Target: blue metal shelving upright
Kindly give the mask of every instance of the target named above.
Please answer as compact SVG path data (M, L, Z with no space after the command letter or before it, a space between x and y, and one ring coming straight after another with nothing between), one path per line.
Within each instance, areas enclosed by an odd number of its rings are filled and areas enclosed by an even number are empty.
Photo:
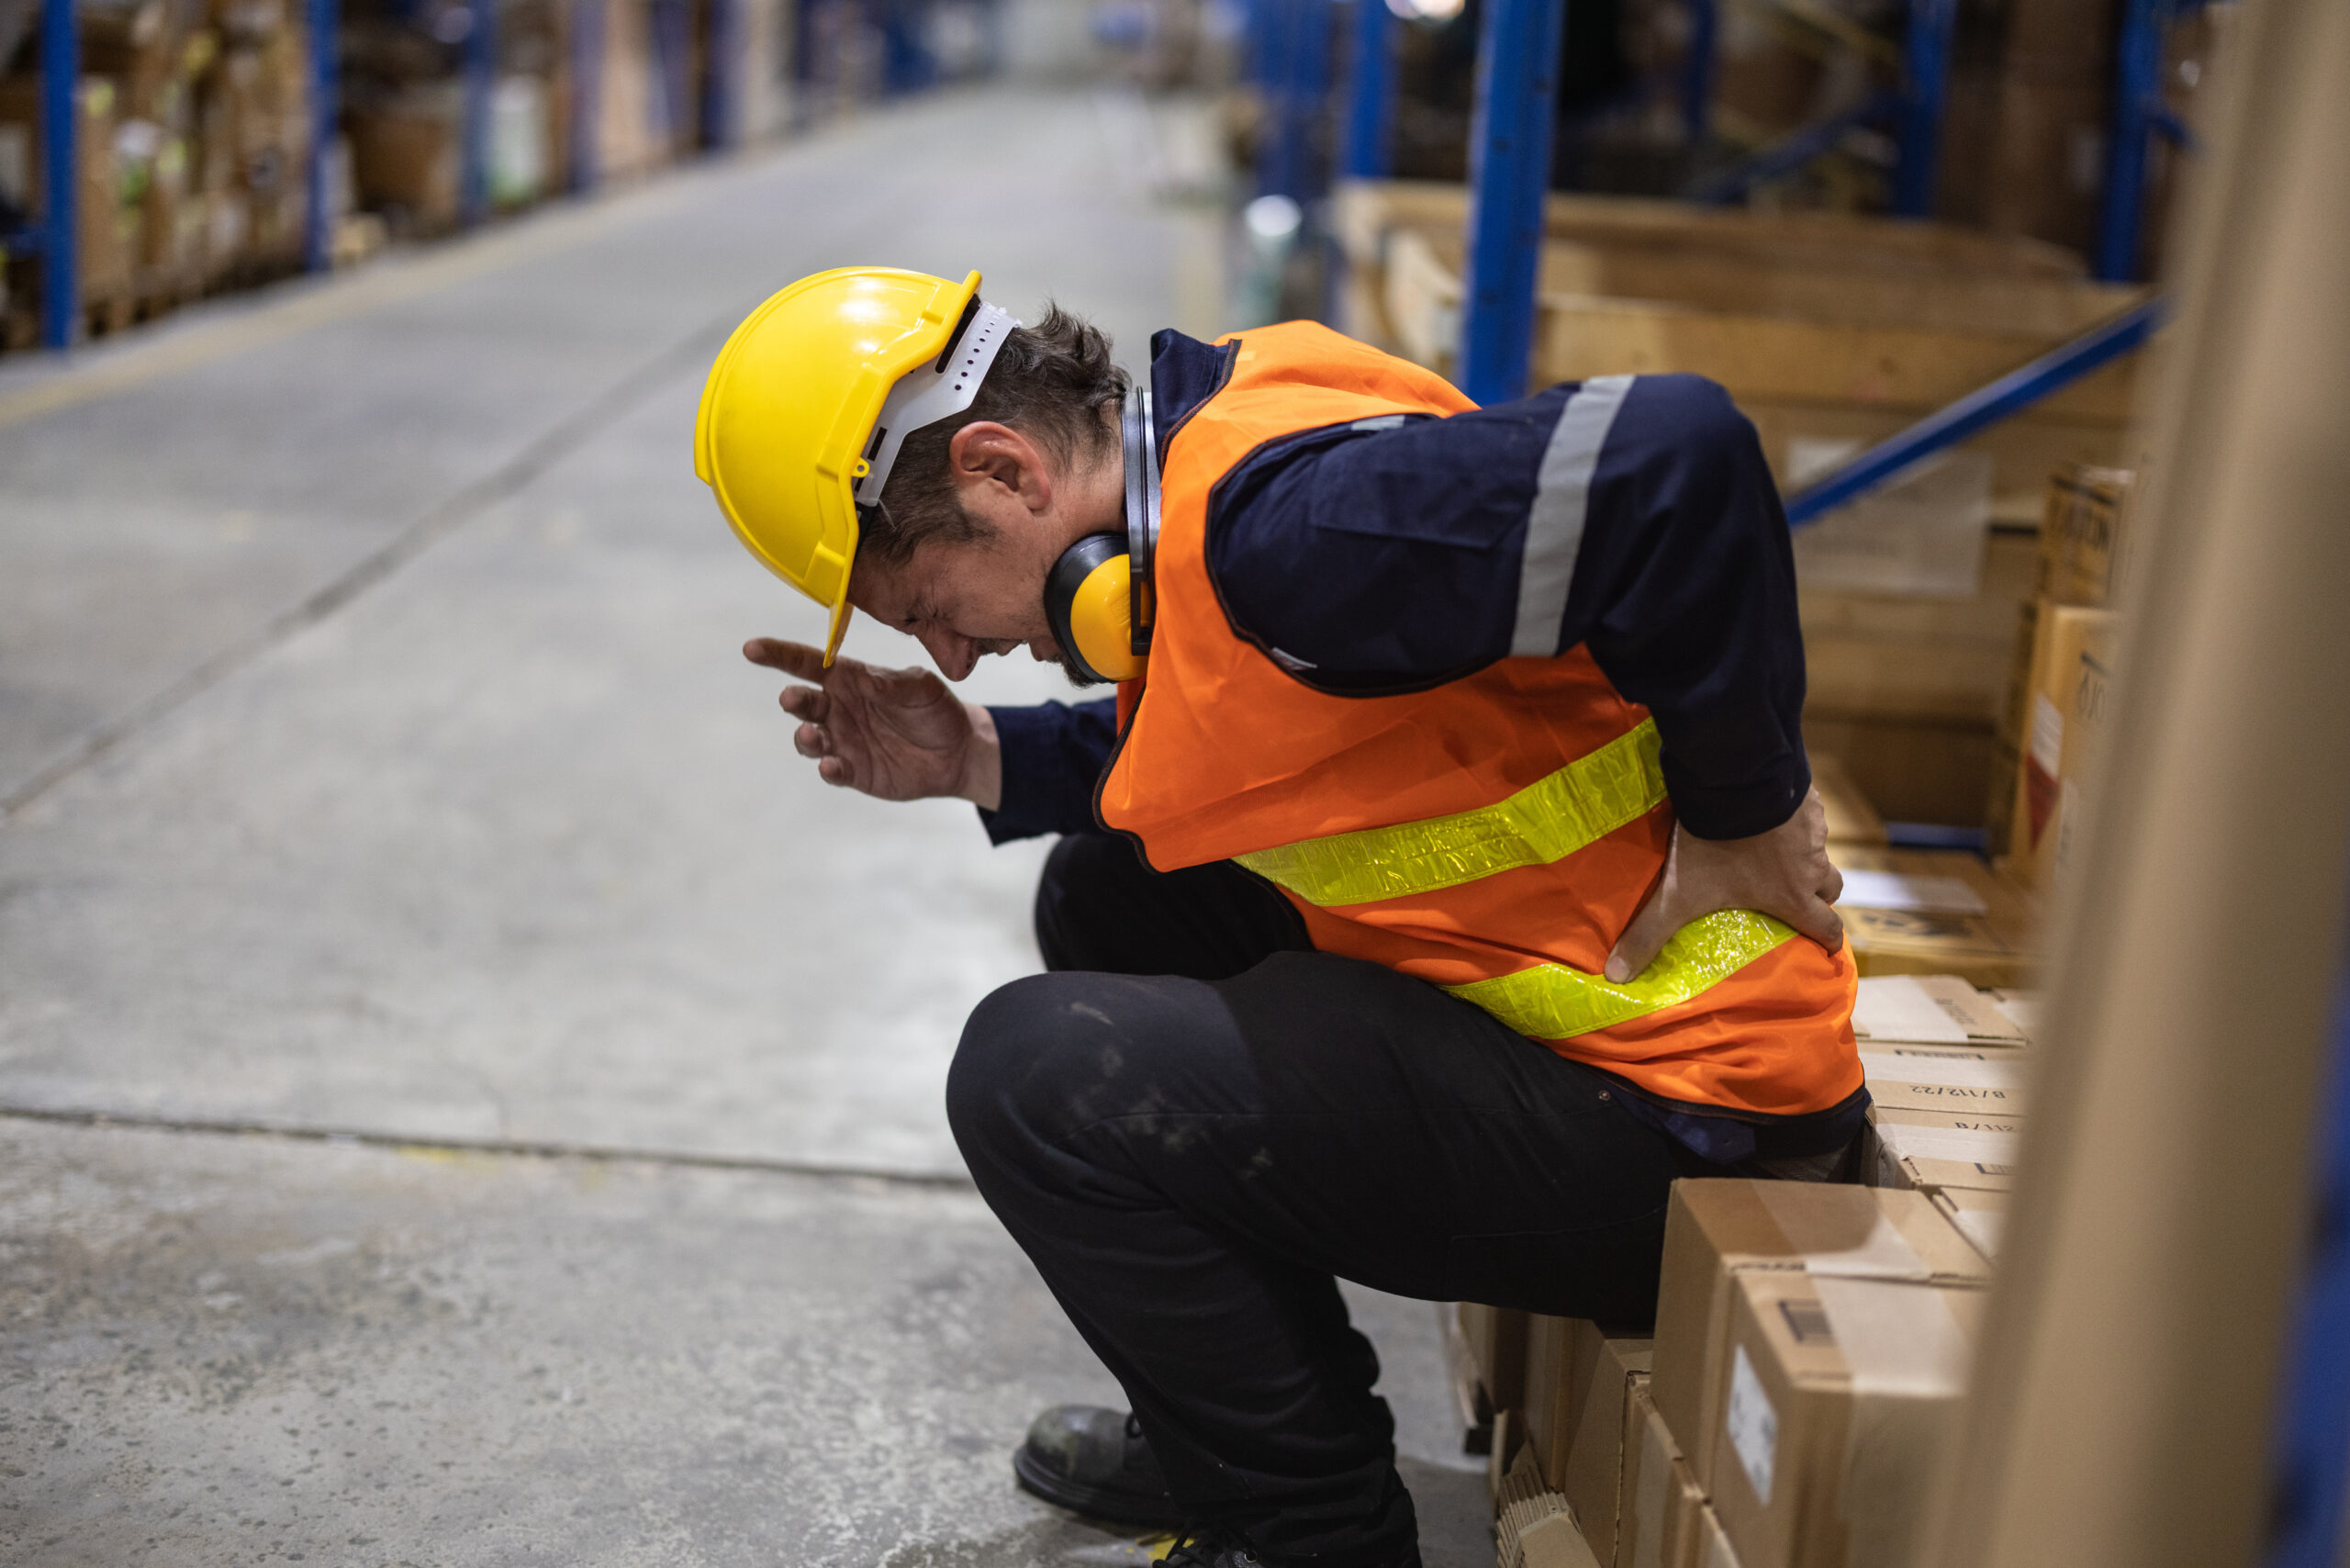
M1932 215L1941 140L1959 0L1911 0L1905 39L1904 76L1897 118L1898 152L1889 205L1896 215L1922 218Z
M492 98L494 91L497 41L496 0L470 0L471 24L464 39L461 63L462 103L461 118L460 220L468 227L480 223L488 214L492 198L490 160Z
M572 82L566 186L575 195L592 193L599 179L599 134L604 69L606 0L570 0L569 66Z
M333 230L331 163L340 115L339 27L340 0L308 0L305 7L309 37L309 89L311 137L306 171L305 265L312 273L332 268Z
M1331 0L1255 0L1250 12L1254 73L1266 115L1258 153L1258 194L1284 196L1305 207L1322 193L1323 173L1319 139L1331 87Z
M707 39L701 107L701 131L705 145L714 149L732 149L740 144L742 120L736 73L741 68L744 30L741 0L708 0Z
M40 104L42 162L44 180L42 219L36 238L42 262L42 342L51 349L68 349L79 337L81 308L78 269L79 43L74 0L44 0L40 39Z
M1536 318L1536 297L1552 147L1554 95L1566 0L1493 0L1484 13L1478 47L1470 150L1471 163L1459 384L1470 398L1485 404L1522 397L1527 388Z
M1395 20L1384 0L1351 0L1352 8L1345 138L1340 159L1341 172L1349 178L1384 179L1393 168L1393 134L1395 92Z

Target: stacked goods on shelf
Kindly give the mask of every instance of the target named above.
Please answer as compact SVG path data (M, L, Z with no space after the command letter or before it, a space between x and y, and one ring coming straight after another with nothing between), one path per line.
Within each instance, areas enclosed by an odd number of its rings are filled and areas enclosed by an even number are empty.
M1993 92L1994 112L1984 165L1984 220L1992 228L2087 250L2095 244L2113 118L2112 94L2118 8L2109 0L2009 0ZM2232 19L2233 6L2183 6L2163 29L2163 56L2154 86L2162 107L2188 142L2202 128L2213 63ZM2147 205L2138 275L2155 274L2166 224L2163 219L2176 182L2177 150L2171 136L2149 137Z
M1986 987L2028 985L2036 974L2037 905L2031 894L1994 873L1977 856L1966 851L1903 850L1830 841L1828 853L1846 881L1837 906L1859 971L1863 976L1952 974Z
M118 325L117 316L127 316L133 297L132 258L138 250L134 211L127 214L120 197L121 181L114 144L118 94L113 82L85 77L79 93L76 257L80 294L86 310L101 326ZM39 83L28 77L0 82L0 202L23 213L39 214L46 179ZM32 256L18 256L8 263L6 342L11 348L31 342L38 319L40 265Z
M1999 768L1991 784L1991 845L2010 877L2047 893L2072 862L2089 775L2096 763L2118 622L2110 608L2128 538L2127 521L2134 476L2127 471L2070 465L2055 474L2048 488L2032 597L2019 611L2007 700L2001 715Z
M622 180L650 174L670 160L673 152L672 117L660 61L653 0L587 0L601 7L601 58L594 135L599 177Z
M1496 1497L1499 1568L1595 1563L1608 1568L1896 1568L1911 1561L1927 1484L1953 1418L1992 1265L1934 1193L1828 1183L1702 1179L1676 1183L1668 1217L1657 1319L1652 1338L1570 1319L1533 1319L1527 1369L1527 1439ZM1991 1017L1961 999L1962 988L1939 988L1979 1028ZM1967 1025L1916 997L1943 1035ZM1875 1008L1882 1023L1903 1027L1900 1006Z
M109 330L213 288L281 274L301 264L306 227L311 127L308 38L298 14L283 0L218 0L209 6L167 0L81 6L83 65L77 260L82 297L95 327ZM25 211L38 207L41 177L38 78L28 75L0 82L0 199ZM38 296L38 268L21 263L11 274L11 342L26 337Z
M1981 992L1956 977L1893 977L1863 980L1853 1020L1873 1101L1862 1157L1863 1178L1879 1186L1924 1193L1986 1258L1995 1253L2022 1128L2027 1057L2033 1010L2030 998L2009 991Z
M401 236L427 235L453 230L464 215L464 46L474 24L473 11L462 4L431 8L358 2L346 7L343 28L343 124L350 140L353 201ZM496 11L495 71L487 110L483 175L486 202L493 210L522 207L562 189L567 181L570 9L551 0L509 0Z
M2142 292L2087 282L2077 256L2040 243L1943 227L1819 214L1764 215L1617 198L1550 197L1533 370L1538 385L1621 372L1690 371L1719 381L1758 428L1766 458L1789 488L2139 301ZM2061 462L2112 463L2123 450L2134 370L2126 359L1993 426L1911 477L1821 521L1798 539L1799 587L1811 682L1806 733L1815 749L1837 754L1889 817L1972 824L1989 789L2016 608L2031 590L2032 528L2046 475ZM1344 326L1443 372L1452 370L1459 347L1463 193L1460 187L1386 182L1342 185L1333 223L1348 263Z

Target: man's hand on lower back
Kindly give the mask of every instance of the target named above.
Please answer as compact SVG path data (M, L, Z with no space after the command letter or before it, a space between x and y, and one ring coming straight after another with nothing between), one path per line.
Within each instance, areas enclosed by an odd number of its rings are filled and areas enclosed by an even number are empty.
M959 796L992 811L1002 799L1001 759L993 721L984 708L960 701L938 675L922 668L884 669L848 658L824 668L820 648L762 637L744 644L745 659L817 685L787 687L779 700L784 711L801 721L793 736L796 750L817 761L819 777L828 783L892 801Z
M1676 825L1661 876L1606 961L1606 978L1619 984L1640 974L1675 932L1690 922L1722 909L1748 909L1776 917L1833 953L1842 941L1842 923L1831 906L1842 890L1842 878L1827 857L1825 808L1815 789L1794 815L1775 829L1748 838L1717 841L1699 838Z

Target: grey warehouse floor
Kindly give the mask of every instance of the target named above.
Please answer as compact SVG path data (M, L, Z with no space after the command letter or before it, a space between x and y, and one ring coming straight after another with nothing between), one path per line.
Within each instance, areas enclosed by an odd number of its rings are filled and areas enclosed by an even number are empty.
M0 1563L1024 1565L1144 1561L1137 1546L1013 1492L1006 1453L1041 1404L1117 1394L962 1177L938 1099L962 1014L992 986L1035 966L1025 906L1043 846L989 850L967 806L887 807L825 789L790 751L770 678L735 656L746 634L815 635L820 617L739 552L691 471L689 435L701 372L733 321L790 277L853 261L987 273L989 296L1026 315L1050 296L1097 319L1137 364L1152 327L1218 328L1221 217L1183 185L1185 121L1118 95L1025 86L945 97L320 283L221 303L57 364L0 362ZM1351 1293L1386 1361L1431 1568L1490 1562L1480 1475L1459 1455L1428 1305ZM981 700L1051 696L1058 675L1002 661L969 683ZM912 644L862 622L852 654L913 663Z

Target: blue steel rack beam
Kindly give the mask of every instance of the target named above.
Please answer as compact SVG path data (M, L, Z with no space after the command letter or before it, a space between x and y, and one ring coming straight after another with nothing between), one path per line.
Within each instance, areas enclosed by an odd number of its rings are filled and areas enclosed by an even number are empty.
M2192 137L2162 101L2160 77L2164 25L2200 7L2204 0L2125 0L2117 48L2114 104L2094 274L2103 281L2131 281L2136 277L2150 137L2160 132L2191 151Z
M1693 156L1701 155L1711 141L1711 107L1718 71L1718 0L1687 0L1689 31L1683 76L1683 105L1685 134Z
M1341 161L1342 173L1353 179L1385 179L1393 168L1393 129L1396 77L1394 19L1384 0L1351 0L1353 9L1346 131Z
M1840 112L1796 129L1725 166L1694 179L1682 191L1684 198L1711 206L1742 202L1755 186L1791 174L1838 146L1852 130L1874 122L1894 127L1898 151L1889 205L1897 215L1921 218L1931 215L1958 0L1912 0L1905 40L1903 83L1897 90L1877 93ZM1702 151L1707 134L1700 94L1711 95L1713 0L1694 0L1692 42L1685 80L1685 112L1692 148Z
M1953 403L1857 457L1842 468L1786 500L1785 510L1789 526L1801 526L1894 477L1912 465L2049 396L2143 344L2161 322L2165 304L2158 297L2139 306Z
M491 199L489 158L496 54L496 0L470 0L471 25L464 39L461 69L462 113L461 127L460 221L468 227L477 224L487 216Z
M606 0L571 0L570 61L573 86L569 132L568 186L573 194L586 194L595 189L599 178L599 133L604 68Z
M736 73L742 69L744 26L740 0L709 0L708 46L705 51L701 133L706 145L714 149L732 149L741 141L741 118Z
M1478 46L1471 147L1471 197L1468 210L1460 384L1463 393L1483 405L1524 397L1528 386L1552 141L1555 78L1561 50L1565 0L1492 0L1485 13Z
M309 33L311 133L306 180L305 265L312 273L332 268L333 218L329 209L330 161L339 122L339 0L309 0L306 7Z
M1958 0L1912 0L1906 39L1903 99L1897 123L1899 153L1889 207L1895 214L1922 218L1931 214L1939 158L1941 126L1944 109Z
M1725 206L1741 202L1753 187L1793 173L1836 147L1850 132L1865 124L1891 118L1904 103L1899 95L1883 92L1852 108L1806 127L1683 187L1683 198L1706 205Z
M79 58L77 21L73 0L44 0L40 62L40 101L44 206L39 244L43 263L42 341L47 347L62 350L73 345L79 336L81 307L78 273Z
M1328 99L1331 9L1329 0L1256 0L1253 9L1258 78L1266 113L1258 162L1258 194L1285 196L1305 206L1321 194L1315 153L1316 134Z

